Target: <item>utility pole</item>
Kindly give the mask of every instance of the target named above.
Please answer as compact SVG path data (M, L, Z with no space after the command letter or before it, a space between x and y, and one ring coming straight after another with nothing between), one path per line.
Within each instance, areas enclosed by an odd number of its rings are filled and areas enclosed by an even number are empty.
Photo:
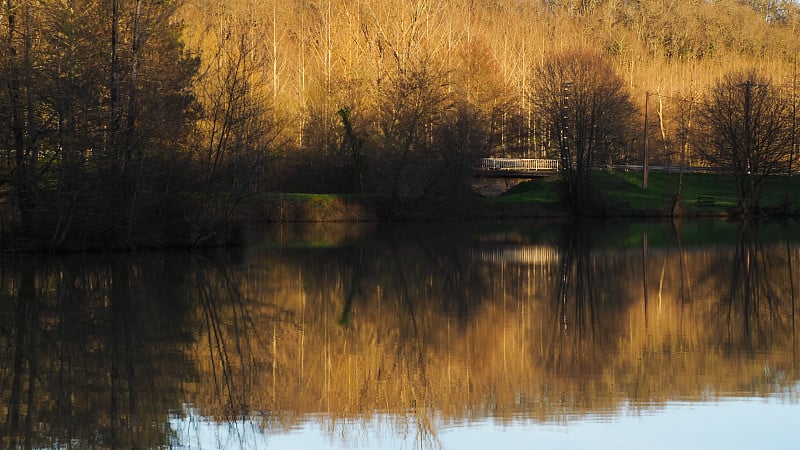
M754 170L753 163L754 156L752 150L753 137L752 122L752 102L753 104L752 94L753 88L767 88L768 84L756 84L751 77L745 82L738 85L744 89L743 134L743 143L744 147L743 149L745 154L748 172Z
M752 119L752 91L754 87L767 88L767 84L756 84L751 76L747 81L738 85L744 89L743 134L743 158L737 158L740 162L745 164L745 171L744 175L747 177L748 191L747 195L741 195L744 211L748 216L751 212L752 207L756 206L758 199L753 197L755 189L755 173L763 168L760 167L759 155L754 154L753 145L753 139L754 137ZM741 188L745 188L743 184Z
M748 173L752 170L751 157L751 115L750 106L752 101L751 94L754 85L753 80L749 79L742 85L745 89L744 96L744 130L744 149L746 160Z
M569 125L569 107L570 93L572 82L562 82L562 112L561 134L562 138L561 149L561 157L563 165L567 165L570 161L569 154L569 138L570 134ZM564 167L565 170L570 168Z
M578 163L573 167L573 162L576 159L570 153L570 146L569 142L571 133L569 128L570 114L570 101L572 82L567 81L561 84L562 94L560 134L561 132L560 153L559 157L560 163L560 169L563 173L562 177L567 183L570 201L574 204L576 196L576 186L574 169L576 169L580 172L582 169Z
M789 169L789 177L792 177L793 165L797 143L797 51L795 51L793 62L792 98L792 124L790 148Z
M648 110L649 98L650 94L649 91L646 91L644 118L643 150L642 159L642 189L647 191L648 185L648 129L649 125L648 120Z
M787 172L788 181L786 184L787 188L785 193L786 197L785 203L788 213L790 188L794 169L794 164L797 142L797 133L796 129L797 125L797 51L795 51L793 58L792 89L791 98L791 124L789 150L789 158Z

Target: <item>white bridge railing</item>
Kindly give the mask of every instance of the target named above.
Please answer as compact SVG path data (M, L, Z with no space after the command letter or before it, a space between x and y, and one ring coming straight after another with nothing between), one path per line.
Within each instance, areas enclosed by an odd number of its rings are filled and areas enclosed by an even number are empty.
M549 265L558 264L561 256L558 248L554 246L522 244L522 245L505 246L475 250L472 253L473 258L494 264L507 263L533 265Z
M488 170L501 170L524 171L559 171L559 160L555 159L522 159L500 158L482 158L480 168Z

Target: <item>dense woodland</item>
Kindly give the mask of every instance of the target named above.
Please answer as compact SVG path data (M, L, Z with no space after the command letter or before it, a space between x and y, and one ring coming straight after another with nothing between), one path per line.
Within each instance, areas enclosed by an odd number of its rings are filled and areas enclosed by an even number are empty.
M800 37L800 5L780 0L659 1L655 0L506 1L359 0L284 1L5 0L0 10L0 233L33 236L50 248L93 242L120 246L181 244L200 245L228 239L230 218L240 200L261 191L351 192L407 197L448 197L463 191L477 156L564 157L558 128L541 107L542 71L564 54L584 55L604 68L588 72L613 79L626 114L606 133L587 140L603 143L602 163L640 163L645 129L652 163L697 165L719 161L712 145L700 149L690 138L711 90L733 73L758 73L734 85L749 103L762 85L779 93L781 123L794 134L778 139L791 160L796 146L796 71Z

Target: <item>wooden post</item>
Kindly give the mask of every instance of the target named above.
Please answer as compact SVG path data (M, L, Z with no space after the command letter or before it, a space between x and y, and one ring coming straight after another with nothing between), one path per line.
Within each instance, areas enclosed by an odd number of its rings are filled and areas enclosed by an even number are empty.
M648 185L648 109L649 97L650 93L646 92L645 106L644 115L644 127L643 144L642 167L642 189L647 191Z

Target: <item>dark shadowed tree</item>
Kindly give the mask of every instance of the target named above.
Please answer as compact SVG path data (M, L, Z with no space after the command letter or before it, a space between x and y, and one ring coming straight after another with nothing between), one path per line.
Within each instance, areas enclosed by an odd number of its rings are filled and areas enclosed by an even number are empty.
M195 140L194 167L201 184L198 190L201 206L191 205L185 211L193 244L202 245L227 240L230 231L227 227L238 203L245 197L264 188L272 154L282 126L272 106L268 58L257 38L260 30L250 18L230 14L221 3L217 9L210 9L208 19L216 22L208 37L209 53L204 59L195 89L202 110L194 134Z
M733 173L736 180L737 196L741 210L746 216L758 212L762 183L766 176L785 170L788 162L791 123L787 118L789 107L779 88L773 85L769 79L754 70L730 73L711 88L699 111L699 127L695 137L698 142L697 148L710 163Z
M0 145L10 170L0 176L0 193L4 183L8 182L12 187L23 231L28 232L32 231L38 194L35 180L38 169L39 154L37 141L39 133L38 121L34 109L35 95L33 87L34 79L34 27L32 23L34 14L32 2L8 0L3 3L3 8L0 12L0 24L3 36L3 50L0 59L0 80L3 84L2 97L0 97L0 118L4 124L1 136L6 139Z
M531 100L536 112L543 122L543 128L550 130L549 143L558 152L566 196L576 214L584 213L591 200L591 171L599 164L607 161L623 148L626 136L632 126L635 109L624 87L624 82L605 59L596 53L584 50L573 50L553 55L535 69L531 80Z
M371 155L372 183L376 191L398 197L418 197L426 193L436 181L438 162L442 156L432 131L442 127L444 114L451 106L451 100L447 93L446 77L429 61L424 60L407 67L400 67L378 88L379 109L376 113Z
M57 248L72 240L89 240L106 245L128 245L143 240L160 240L159 232L175 208L164 203L174 186L170 164L185 150L193 100L191 86L196 69L196 59L188 56L180 40L181 24L173 19L179 1L144 2L140 0L117 0L110 2L83 0L69 1L4 1L0 11L0 33L3 37L3 51L0 60L0 124L0 183L7 185L2 193L32 245Z

